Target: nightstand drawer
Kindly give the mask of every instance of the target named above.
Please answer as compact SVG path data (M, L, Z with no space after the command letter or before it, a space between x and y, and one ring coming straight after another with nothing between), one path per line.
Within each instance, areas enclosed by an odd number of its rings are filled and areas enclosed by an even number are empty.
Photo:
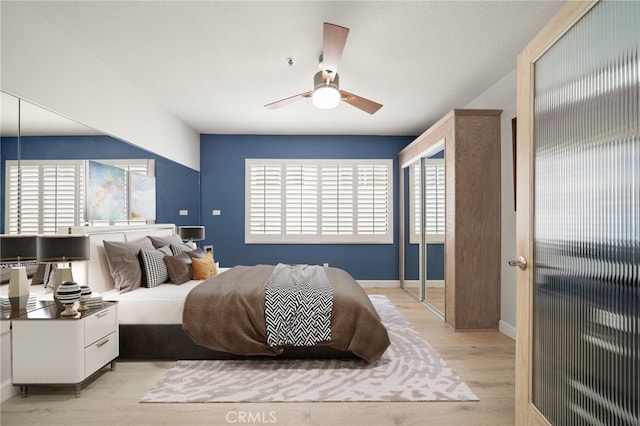
M106 336L116 331L117 324L116 307L117 306L113 305L109 307L86 317L85 322L85 346L91 345Z
M92 344L85 349L85 376L88 376L92 374L100 368L107 364L117 357L118 353L118 335L114 332Z

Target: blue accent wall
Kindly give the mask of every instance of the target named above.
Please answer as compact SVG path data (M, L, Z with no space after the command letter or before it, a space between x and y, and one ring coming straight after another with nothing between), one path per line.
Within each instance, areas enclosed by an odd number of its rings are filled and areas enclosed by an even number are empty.
M426 280L444 280L444 267L445 245L440 243L438 244L426 244L427 250L427 273Z
M206 239L204 244L214 244L214 255L222 266L287 263L322 264L327 261L330 265L346 269L355 279L370 280L399 280L398 254L398 152L415 138L406 136L316 136L238 135L201 135L201 195L202 223L206 228ZM394 159L394 184L394 244L244 244L245 162L246 158L340 159ZM214 209L221 210L221 216L211 216Z
M198 225L200 221L200 192L199 188L200 176L199 172L168 159L114 138L102 135L90 136L59 136L21 137L20 144L21 160L50 160L54 162L58 159L127 159L154 159L156 180L156 223L173 223L177 225ZM5 172L5 160L16 160L18 151L16 138L1 138L1 148L2 181L4 182ZM2 205L2 232L4 232L4 183L0 190ZM180 209L190 211L188 216L179 216Z

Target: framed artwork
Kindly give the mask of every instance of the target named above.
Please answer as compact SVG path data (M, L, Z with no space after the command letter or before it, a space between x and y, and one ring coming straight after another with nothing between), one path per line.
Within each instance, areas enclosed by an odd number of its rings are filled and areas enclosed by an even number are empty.
M156 193L155 176L151 176L139 173L129 172L129 207L129 220L156 220Z
M203 246L204 251L206 256L210 256L213 257L213 245L205 245L207 246Z
M106 220L111 221L122 220L126 220L126 189L125 170L121 168L94 161L88 161L87 170L87 207L86 212L88 221L99 220Z

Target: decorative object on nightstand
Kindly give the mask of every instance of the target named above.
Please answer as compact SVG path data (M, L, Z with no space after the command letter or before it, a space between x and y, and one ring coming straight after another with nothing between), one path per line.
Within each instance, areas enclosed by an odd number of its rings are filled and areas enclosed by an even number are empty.
M36 258L36 235L29 235L18 234L16 235L0 235L0 261L5 262L17 262L17 266L12 268L10 278L8 292L9 299L12 309L25 309L27 305L29 296L29 282L24 265L20 266L21 262L33 260Z
M77 283L70 281L65 281L57 287L54 293L54 299L59 309L64 308L64 311L60 312L60 315L64 317L79 317L80 313L74 307L75 302L80 299L81 289Z
M194 249L197 247L194 241L201 241L205 239L205 226L179 226L178 231L180 236L183 241L188 241L187 245L188 245Z
M73 281L70 262L90 260L90 252L89 237L85 235L47 235L37 237L37 258L39 262L46 263L70 263L66 267L58 267L55 275L56 281L54 284L54 298L59 309L63 309L61 305L66 305L64 311L60 314L63 316L76 316L78 313L73 306L75 302L80 296L80 286Z
M87 285L84 285L80 286L80 296L79 300L80 304L78 308L78 311L85 311L89 309L87 305L87 301L91 298L92 290Z

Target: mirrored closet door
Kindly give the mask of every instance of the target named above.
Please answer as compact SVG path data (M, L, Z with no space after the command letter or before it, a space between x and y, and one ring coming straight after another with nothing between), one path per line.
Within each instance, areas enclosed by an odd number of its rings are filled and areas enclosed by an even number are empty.
M401 224L400 249L401 284L404 288L433 311L455 330L497 329L500 316L500 230L501 226L500 207L500 120L501 110L453 110L399 153L401 190L400 217Z
M444 317L445 306L444 275L445 189L444 156L444 140L422 156L403 168L404 220L404 288L422 302L426 304L440 316Z

